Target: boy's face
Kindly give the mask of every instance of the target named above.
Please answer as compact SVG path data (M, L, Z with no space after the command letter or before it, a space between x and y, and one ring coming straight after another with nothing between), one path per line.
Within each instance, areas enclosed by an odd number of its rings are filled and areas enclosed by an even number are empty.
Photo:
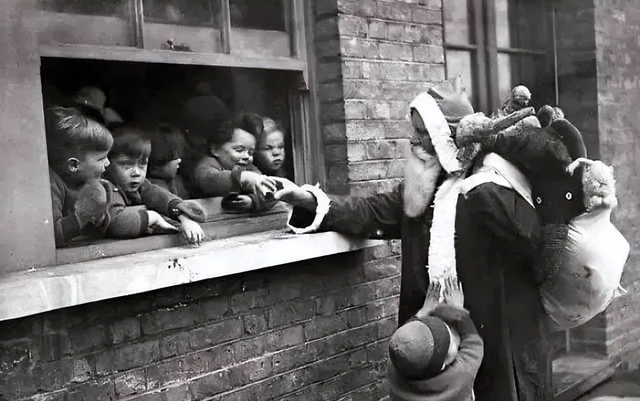
M110 164L108 157L107 159L108 151L87 151L83 156L78 159L69 159L72 171L75 172L74 177L79 183L83 183L95 180L100 178Z
M264 136L256 153L256 159L259 159L260 165L266 169L263 173L267 173L278 170L282 165L284 161L285 153L284 134L280 131L274 131Z
M145 181L147 171L148 159L136 158L121 155L116 157L111 160L112 164L108 168L109 176L113 183L121 188L126 192L136 192Z
M253 155L256 141L254 136L247 132L241 129L235 129L231 140L219 146L215 145L210 146L212 155L216 157L223 169L230 170L235 166L247 167L253 160Z
M173 180L177 175L181 160L182 159L178 158L170 161L162 165L153 167L149 172L150 177L162 179L167 180Z

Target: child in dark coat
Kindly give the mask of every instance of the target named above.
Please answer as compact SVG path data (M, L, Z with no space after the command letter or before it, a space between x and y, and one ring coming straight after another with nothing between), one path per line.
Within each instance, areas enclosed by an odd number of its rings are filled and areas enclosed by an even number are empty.
M54 107L46 111L46 131L48 156L55 238L56 247L65 246L72 239L88 232L105 229L109 222L109 216L106 208L107 194L100 177L109 163L107 156L113 141L111 134L105 127L94 120L83 115L78 109L71 108Z
M390 340L388 374L391 401L473 401L473 385L484 354L483 343L470 317L469 312L462 308L463 299L461 287L452 283L458 279L446 281L445 294L455 292L459 294L459 300L446 304L438 304L437 300L440 292L437 282L431 282L427 292L427 300L424 307L411 319L395 331Z
M167 190L149 182L146 178L149 154L151 153L151 142L138 130L132 127L124 127L114 132L114 144L108 155L112 162L106 172L106 176L115 186L112 196L111 213L112 219L107 231L107 235L118 238L136 238L146 234L180 231L190 243L198 244L203 240L204 232L196 221L202 222L205 215L204 211L194 204L187 203ZM161 215L169 217L180 222L178 230L166 221ZM145 208L133 207L144 204Z

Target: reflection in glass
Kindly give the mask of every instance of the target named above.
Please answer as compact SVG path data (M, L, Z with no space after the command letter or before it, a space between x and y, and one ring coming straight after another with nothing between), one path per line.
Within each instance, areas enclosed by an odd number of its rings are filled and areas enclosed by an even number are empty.
M204 52L219 52L220 46L221 0L143 0L145 48L181 51Z
M285 13L284 0L229 0L231 19L231 26L235 28L240 28L279 31L286 31Z
M134 42L133 26L130 22L130 2L126 0L37 0L38 9L42 11L40 15L38 27L41 43L48 43L100 45L133 46Z
M469 44L473 43L472 37L470 31L472 26L472 11L468 4L468 0L451 0L443 3L443 8L445 32L445 38L447 43L465 44Z
M460 75L462 79L462 85L465 90L468 98L476 110L478 107L475 90L475 84L472 73L472 54L467 51L456 51L458 50L447 49L446 54L446 58L447 78L450 79Z

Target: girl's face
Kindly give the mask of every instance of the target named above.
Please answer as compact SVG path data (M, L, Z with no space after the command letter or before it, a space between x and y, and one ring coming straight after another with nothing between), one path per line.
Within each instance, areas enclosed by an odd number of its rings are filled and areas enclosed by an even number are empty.
M256 143L255 137L251 134L241 129L236 128L230 141L227 142L221 145L211 145L210 149L211 153L218 161L223 169L230 170L235 166L245 167L252 163L253 159L253 155Z
M256 153L256 163L260 169L264 170L263 173L267 174L278 170L283 164L285 156L285 150L284 135L281 131L277 130L264 135Z

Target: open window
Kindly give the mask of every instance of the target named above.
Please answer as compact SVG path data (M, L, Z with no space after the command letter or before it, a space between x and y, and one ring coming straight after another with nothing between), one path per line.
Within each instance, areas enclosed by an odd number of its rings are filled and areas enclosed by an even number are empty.
M184 131L181 108L190 97L208 95L218 97L231 112L252 112L279 122L285 137L285 169L287 177L299 183L323 181L319 150L313 101L308 83L310 71L307 59L306 27L307 9L304 0L267 0L258 2L246 0L38 0L35 12L40 21L39 28L43 106L66 105L80 87L97 87L105 93L108 107L116 111L125 123L147 125L154 122L166 122ZM285 204L254 214L235 214L224 212L220 205L221 198L189 199L200 204L207 212L207 221L202 226L209 238L217 239L282 228L286 219ZM129 240L89 239L80 237L64 248L56 248L56 265L182 245L186 242L178 235L156 235ZM203 145L196 140L191 146Z

